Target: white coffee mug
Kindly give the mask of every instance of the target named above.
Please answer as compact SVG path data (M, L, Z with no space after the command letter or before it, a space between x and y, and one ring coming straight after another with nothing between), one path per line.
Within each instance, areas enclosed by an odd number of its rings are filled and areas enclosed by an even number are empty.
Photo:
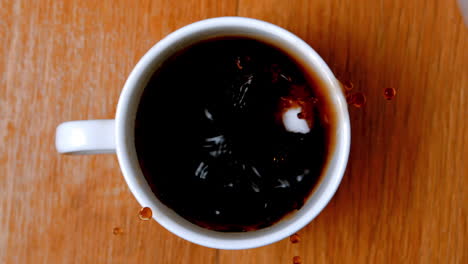
M346 167L350 145L350 126L347 105L339 83L327 65L311 47L298 37L282 28L269 23L253 19L237 17L220 17L197 22L184 27L167 36L150 49L141 59L130 74L125 84L118 103L115 120L93 120L65 122L59 125L56 132L56 147L59 153L78 154L117 153L120 166L129 188L142 207L150 207L153 212L153 218L169 231L184 239L203 246L222 249L244 249L262 246L281 240L296 232L315 218L331 199L339 185ZM134 123L141 95L151 76L163 62L176 52L199 41L221 36L243 36L265 42L286 52L301 64L304 69L325 89L322 94L331 110L329 118L332 124L330 154L321 179L308 199L300 210L269 227L254 231L244 232L221 232L209 230L198 226L183 218L159 201L150 188L140 168L136 153L134 137Z

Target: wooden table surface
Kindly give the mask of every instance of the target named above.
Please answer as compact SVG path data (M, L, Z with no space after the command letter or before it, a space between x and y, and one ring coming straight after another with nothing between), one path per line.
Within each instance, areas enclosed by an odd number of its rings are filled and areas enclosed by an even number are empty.
M0 137L3 143L0 148L0 263L274 263L293 263L293 256L300 256L304 263L468 263L468 158L468 28L464 24L455 0L309 0L299 1L269 0L140 0L76 0L64 1L42 0L0 0ZM352 146L348 168L338 192L323 212L299 233L302 239L299 244L291 244L288 239L257 249L234 251L209 249L190 243L171 234L154 221L140 221L137 217L139 206L125 184L114 155L79 156L60 156L55 152L54 135L56 126L66 120L113 118L119 94L128 74L141 56L156 42L179 27L204 18L235 15L261 19L280 25L306 40L325 60L341 80L353 81L356 91L362 91L367 97L367 104L359 109L350 106L352 129ZM384 99L383 90L388 87L396 88L397 94L391 102ZM122 227L123 234L113 235L113 227Z

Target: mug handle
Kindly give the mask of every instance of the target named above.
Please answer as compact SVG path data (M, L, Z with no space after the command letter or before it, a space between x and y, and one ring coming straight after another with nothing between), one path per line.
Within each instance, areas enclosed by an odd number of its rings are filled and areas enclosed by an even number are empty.
M110 119L108 120L86 120L65 122L59 125L56 130L56 137L55 142L57 151L62 154L80 155L85 154L98 154L115 153L116 149L115 138L115 119Z

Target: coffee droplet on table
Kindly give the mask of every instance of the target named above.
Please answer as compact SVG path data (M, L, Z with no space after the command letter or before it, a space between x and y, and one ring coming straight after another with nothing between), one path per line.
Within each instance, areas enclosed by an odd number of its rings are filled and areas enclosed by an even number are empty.
M386 88L384 91L384 97L388 100L394 99L393 98L396 94L396 90L393 88Z
M349 90L348 91L353 89L354 88L354 84L350 81L346 81L342 82L342 84L345 90Z
M300 256L294 256L293 259L293 264L301 264L302 263L301 258Z
M142 220L146 221L151 219L152 217L152 212L151 208L147 207L142 208L139 212L139 218Z
M343 93L347 95L352 89L353 89L354 85L352 82L348 81L343 81L339 80L340 86Z
M358 108L362 107L366 103L366 99L365 95L361 92L357 92L355 93L350 95L346 97L348 104L350 104Z
M123 234L123 229L119 227L115 227L114 229L113 227L113 233L114 235L118 235Z
M298 234L294 234L290 236L290 242L294 244L299 243L301 239L299 235Z

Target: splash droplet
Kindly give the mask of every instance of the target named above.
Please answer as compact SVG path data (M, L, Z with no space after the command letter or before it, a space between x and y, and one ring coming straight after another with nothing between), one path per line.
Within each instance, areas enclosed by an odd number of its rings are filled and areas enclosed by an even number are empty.
M290 242L294 244L299 243L301 239L299 235L297 233L290 236Z
M366 103L366 99L365 95L361 92L357 92L352 94L346 97L348 104L350 104L358 108L362 107Z
M237 57L235 61L236 65L239 70L242 70L243 68L243 66L241 64L240 57Z
M354 84L350 81L349 80L347 81L343 81L342 84L344 88L344 89L349 91L353 89L354 88Z
M114 227L113 229L113 233L114 235L118 235L123 234L123 229L119 227Z
M293 264L301 264L302 263L301 258L300 256L294 256L293 259Z
M384 97L388 100L394 99L393 98L396 94L396 90L393 88L386 88L384 91Z
M152 217L152 211L149 207L145 207L143 208L139 211L139 215L138 215L140 219L146 221L151 219Z

